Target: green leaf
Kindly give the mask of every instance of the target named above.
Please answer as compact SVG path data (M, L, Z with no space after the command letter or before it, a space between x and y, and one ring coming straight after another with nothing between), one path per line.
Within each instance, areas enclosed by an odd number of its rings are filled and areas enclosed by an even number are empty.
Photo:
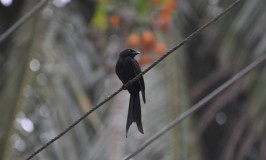
M107 23L108 25L107 19L107 15L105 10L106 4L107 6L107 1L105 0L100 0L98 4L96 12L94 17L92 21L92 24L96 27L100 29L102 31L106 30L107 28Z

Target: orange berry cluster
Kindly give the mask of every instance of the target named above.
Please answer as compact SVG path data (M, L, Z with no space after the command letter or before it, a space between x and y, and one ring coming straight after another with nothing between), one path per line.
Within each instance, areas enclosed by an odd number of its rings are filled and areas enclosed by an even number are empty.
M127 37L127 43L129 47L134 48L141 48L141 50L144 54L141 55L140 60L140 64L143 65L150 63L152 63L154 58L153 59L154 55L148 54L146 53L152 52L158 54L156 55L161 55L165 53L166 49L166 46L164 42L156 41L155 35L150 31L145 31L140 34L132 33Z

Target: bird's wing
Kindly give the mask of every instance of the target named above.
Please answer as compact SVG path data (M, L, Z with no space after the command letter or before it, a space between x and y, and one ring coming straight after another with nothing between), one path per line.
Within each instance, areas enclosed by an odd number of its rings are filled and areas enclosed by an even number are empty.
M142 93L144 104L146 102L145 93L145 85L144 80L142 75L138 80L138 82L140 85ZM135 75L139 75L137 74L141 73L141 71L140 67L138 63L135 59L133 59L131 60L133 67L133 68Z
M116 73L119 78L122 82L123 84L127 83L127 78L124 73L125 73L124 69L125 70L122 64L121 60L118 60L118 61L115 68Z

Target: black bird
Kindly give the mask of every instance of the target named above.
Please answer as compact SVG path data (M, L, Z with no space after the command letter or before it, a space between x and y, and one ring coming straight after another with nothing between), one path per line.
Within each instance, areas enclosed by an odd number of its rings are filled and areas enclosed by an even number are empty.
M143 92L142 93L142 97L145 104L146 101L145 96L145 84L142 75L139 79L128 85L125 89L127 89L130 94L130 98L129 105L127 121L126 126L126 137L130 126L133 122L136 122L139 132L144 133L142 125L141 116L141 107L140 102L139 91ZM140 67L138 63L134 58L134 57L141 52L139 52L132 49L125 49L120 53L118 61L117 61L115 70L117 75L122 82L124 84L125 84L130 80L132 79L141 72L141 71Z

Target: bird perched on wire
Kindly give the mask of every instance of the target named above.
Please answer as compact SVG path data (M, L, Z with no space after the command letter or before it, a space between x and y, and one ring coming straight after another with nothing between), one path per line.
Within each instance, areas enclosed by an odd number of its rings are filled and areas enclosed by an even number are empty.
M126 126L126 137L130 126L133 122L136 122L139 132L144 133L141 118L141 109L139 93L141 91L144 103L146 102L145 93L145 85L143 77L141 76L140 78L132 83L131 83L124 89L127 89L130 95L129 105L127 121ZM141 71L140 67L138 63L134 58L134 57L141 52L139 52L132 49L125 49L120 53L118 61L117 61L115 70L117 75L122 82L124 84L125 84L130 80L132 79L141 72Z

